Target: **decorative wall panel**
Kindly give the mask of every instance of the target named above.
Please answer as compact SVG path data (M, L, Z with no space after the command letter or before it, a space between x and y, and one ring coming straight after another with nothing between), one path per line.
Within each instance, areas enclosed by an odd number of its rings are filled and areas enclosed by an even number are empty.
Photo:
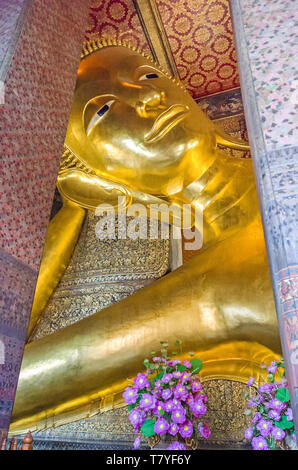
M157 0L157 4L179 73L181 79L194 98L233 88L239 86L239 81L230 12L228 0Z

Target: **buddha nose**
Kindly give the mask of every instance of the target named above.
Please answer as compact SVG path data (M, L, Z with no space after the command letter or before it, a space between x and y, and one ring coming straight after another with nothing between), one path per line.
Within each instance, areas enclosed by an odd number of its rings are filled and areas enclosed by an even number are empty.
M161 91L150 85L144 85L140 91L139 96L139 100L136 105L137 113L142 117L147 117L148 113L154 109L159 107L163 102L165 97L165 93Z

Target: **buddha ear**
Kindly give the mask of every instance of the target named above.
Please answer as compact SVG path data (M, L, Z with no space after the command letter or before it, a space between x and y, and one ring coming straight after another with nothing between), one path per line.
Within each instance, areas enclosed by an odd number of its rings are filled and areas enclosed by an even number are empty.
M233 137L225 132L220 126L216 125L215 124L216 140L217 144L236 150L249 151L250 149L249 143L247 141L243 141Z

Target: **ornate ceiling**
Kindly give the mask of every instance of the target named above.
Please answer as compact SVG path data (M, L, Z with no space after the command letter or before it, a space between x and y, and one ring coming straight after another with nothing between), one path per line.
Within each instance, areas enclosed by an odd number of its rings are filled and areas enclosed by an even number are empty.
M86 39L100 37L121 39L149 53L172 72L178 75L195 99L205 96L239 87L239 81L229 5L229 0L93 0L90 10L89 23L86 33Z

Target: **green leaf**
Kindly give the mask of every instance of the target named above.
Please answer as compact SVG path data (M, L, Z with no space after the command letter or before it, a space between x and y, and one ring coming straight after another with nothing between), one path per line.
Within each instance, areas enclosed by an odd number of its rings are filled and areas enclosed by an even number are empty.
M179 346L180 344L181 346L181 341L180 340L176 340L174 344Z
M244 415L248 416L252 414L252 411L250 409L246 409L244 412Z
M165 411L164 410L160 410L160 414L162 417L165 413Z
M189 356L194 356L195 353L193 352L188 352Z
M289 391L287 388L280 387L282 388L279 388L275 395L275 398L278 399L283 402L286 402L290 400L290 396Z
M192 367L191 371L194 373L197 373L201 371L202 367L202 362L201 360L197 358L194 358L190 360L191 365L192 363Z
M154 380L155 382L162 379L165 373L166 372L163 372L159 373L159 374L155 376Z
M274 421L275 426L276 426L283 430L292 428L294 425L293 421L288 421L286 416L283 415L280 420L281 421Z
M178 365L177 366L177 370L181 372L185 371L187 368L186 366L180 364Z
M149 437L153 436L155 434L154 430L155 420L149 419L147 421L146 419L141 428L141 432L145 435L143 436Z
M128 407L128 411L131 412L133 408L134 409L136 407L136 403L134 404L129 404Z
M176 351L172 351L171 354L171 355L175 356L173 355L177 355L177 352Z

